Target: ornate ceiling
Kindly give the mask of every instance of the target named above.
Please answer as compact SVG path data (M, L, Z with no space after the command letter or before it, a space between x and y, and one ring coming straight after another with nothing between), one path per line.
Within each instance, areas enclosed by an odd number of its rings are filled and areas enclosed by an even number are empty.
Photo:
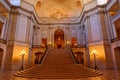
M53 17L61 19L63 17L78 17L79 16L82 9L82 5L83 6L81 2L80 1L72 0L48 0L40 1L40 0L36 3L35 7L36 11L37 12L39 17Z
M99 3L100 5L108 1L109 0L23 0L25 1L33 5L34 5L34 7L38 16L43 18L46 17L51 17L57 19L61 19L65 17L76 17L80 16L80 14L84 6L84 4L88 4L92 1L95 1ZM14 4L13 3L12 4L13 0L11 0L11 4L16 5L19 4L20 4L20 0L16 1L14 0ZM90 5L89 7L91 7Z
M61 19L63 17L78 17L80 15L83 5L93 0L24 0L26 1L34 5L34 6L39 17L53 17L57 19Z

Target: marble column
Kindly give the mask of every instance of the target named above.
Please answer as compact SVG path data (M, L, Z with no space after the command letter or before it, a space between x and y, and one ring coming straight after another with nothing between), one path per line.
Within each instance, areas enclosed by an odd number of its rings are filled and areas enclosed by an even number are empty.
M86 52L86 59L87 57L86 62L86 66L89 67L90 67L90 58L89 45L88 43L90 39L91 35L90 32L91 34L90 30L91 32L90 27L91 27L90 24L90 17L87 16L86 19L86 24L83 25L84 29L83 27L84 31L84 35L85 45L86 50L85 48ZM83 33L82 32L82 34L83 34Z
M3 23L1 27L2 27L1 37L2 39L6 39L5 36L6 38L5 33L6 31L5 30L6 26L5 28L5 23Z
M12 8L11 12L10 13L9 25L8 34L7 33L8 37L8 43L6 55L7 57L6 56L5 66L5 70L11 70L12 64L12 60L14 45L15 35L17 23L19 14L18 13L17 8Z
M28 36L27 41L30 45L29 46L28 59L28 66L30 67L33 63L33 58L32 51L33 39L33 23L31 17L29 17L28 20L28 31L27 36L28 34L27 38Z
M80 45L80 27L78 27L77 30L77 44Z
M52 28L50 26L48 29L48 45L50 49L52 46L52 38L51 40L52 34L51 36L52 32L51 34Z
M108 33L108 28L109 24L108 26L107 24L109 20L107 20L106 16L106 12L103 10L102 9L99 13L100 17L101 25L103 36L103 42L105 54L106 60L106 65L107 69L113 69L113 65L112 56L110 45Z

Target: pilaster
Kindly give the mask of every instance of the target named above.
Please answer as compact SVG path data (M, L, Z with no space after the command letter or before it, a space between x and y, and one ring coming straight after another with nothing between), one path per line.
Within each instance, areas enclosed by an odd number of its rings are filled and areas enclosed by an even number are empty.
M105 51L106 65L107 69L113 69L113 65L112 56L110 44L109 40L109 36L108 33L109 35L108 25L107 24L109 20L107 20L107 14L105 10L101 9L101 11L99 13L101 24L102 33L103 39L104 51Z
M9 26L8 31L8 43L6 55L7 57L6 56L5 66L5 70L11 70L12 63L12 59L14 46L15 34L17 22L18 15L18 11L17 8L13 7L11 9L9 23L9 24L8 28Z

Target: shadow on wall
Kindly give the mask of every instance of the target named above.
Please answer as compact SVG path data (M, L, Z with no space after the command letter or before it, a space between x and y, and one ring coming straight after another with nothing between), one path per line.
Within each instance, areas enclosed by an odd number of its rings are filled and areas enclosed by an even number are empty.
M79 52L76 52L74 53L76 58L76 62L79 64L83 64L84 66L84 57L83 52L77 51Z
M0 48L0 71L1 69L3 56L3 49Z
M120 69L120 46L118 47L117 47L114 49L115 55L116 64L119 71Z

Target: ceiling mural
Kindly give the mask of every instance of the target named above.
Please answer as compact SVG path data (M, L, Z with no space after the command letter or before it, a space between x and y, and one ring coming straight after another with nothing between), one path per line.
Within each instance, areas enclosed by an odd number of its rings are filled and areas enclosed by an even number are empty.
M51 15L58 14L59 13L63 15L64 16L60 16L63 17L67 15L67 17L76 17L80 16L81 11L84 4L86 4L91 1L94 1L92 0L23 0L29 2L31 4L33 4L39 17L51 17ZM58 19L58 16L57 17Z
M76 17L80 16L80 14L85 3L86 4L94 0L23 0L30 3L31 4L33 4L36 10L38 16L41 17L51 17L51 16L55 18L55 17L55 16L52 15L55 15L58 14L57 16L56 17L56 19L58 19L58 16L60 17L67 17L65 16L70 17ZM61 19L63 18L59 18Z
M40 2L40 0L36 3L35 8L37 13L39 17L51 17L51 15L58 14L56 17L57 19L59 14L59 18L61 16L62 17L66 16L71 17L78 17L80 15L82 8L83 5L82 4L79 0L63 0L65 1L61 0L46 0L42 1L42 0Z
M97 4L101 5L105 4L108 0L23 0L29 3L34 5L36 12L38 16L39 17L46 18L46 17L58 19L62 19L64 17L73 17L71 18L75 17L79 17L84 6L84 4L87 4L91 2L92 1L96 1L97 3Z

